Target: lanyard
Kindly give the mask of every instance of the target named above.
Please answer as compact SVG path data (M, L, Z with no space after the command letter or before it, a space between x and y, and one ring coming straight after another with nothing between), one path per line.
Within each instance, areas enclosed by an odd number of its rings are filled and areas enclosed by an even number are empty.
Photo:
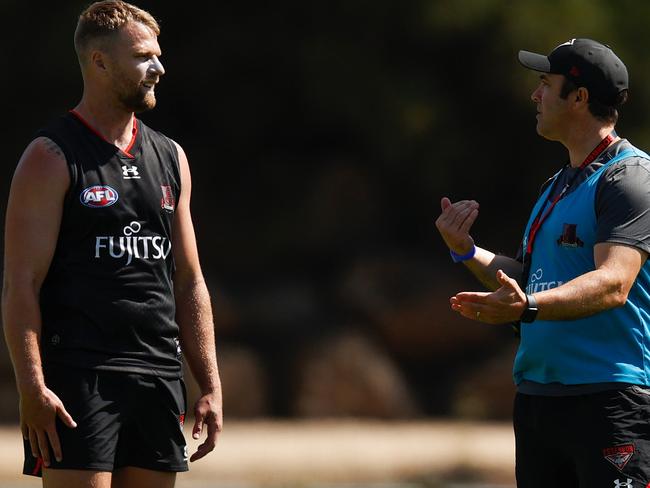
M614 140L614 136L610 134L603 139L581 164L578 169L569 182L565 185L561 191L546 208L542 207L535 218L530 229L525 252L526 257L529 258L532 254L534 241L537 234L542 225L551 213L558 202L565 196L567 191L572 185L581 171L595 160ZM559 178L559 175L554 182L549 194L552 194Z

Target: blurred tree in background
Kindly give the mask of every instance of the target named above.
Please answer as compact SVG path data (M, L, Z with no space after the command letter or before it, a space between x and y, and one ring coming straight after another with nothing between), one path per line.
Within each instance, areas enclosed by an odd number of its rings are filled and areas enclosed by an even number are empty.
M441 196L479 200L482 212L472 234L480 245L512 256L540 184L567 160L561 145L544 141L535 134L535 108L529 97L538 82L535 74L520 67L515 57L520 48L545 53L572 37L590 37L611 45L629 67L632 95L622 114L619 133L647 151L650 141L645 111L650 105L650 65L644 55L650 35L644 25L650 14L650 4L642 1L559 0L537 1L464 0L217 2L158 2L146 0L135 3L161 20L163 60L167 72L158 88L158 107L141 119L184 145L194 172L193 213L205 273L213 295L227 412L232 416L327 416L346 415L400 418L427 415L452 415L499 418L509 415L511 396L510 363L516 343L508 327L491 327L462 320L449 310L448 297L459 290L479 288L462 266L452 264L434 226ZM76 17L88 2L75 0L61 3L2 1L0 12L5 27L0 34L4 98L2 203L3 211L12 172L21 153L38 127L77 104L82 87L72 43ZM17 419L10 364L5 353L1 361L2 418Z

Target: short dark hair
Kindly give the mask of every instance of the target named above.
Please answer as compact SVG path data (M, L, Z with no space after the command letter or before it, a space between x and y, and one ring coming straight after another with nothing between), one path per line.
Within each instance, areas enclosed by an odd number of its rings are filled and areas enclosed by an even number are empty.
M129 22L139 22L150 28L157 35L161 34L159 24L151 14L133 5L120 0L102 0L94 3L80 14L74 38L75 49L81 63L83 55L90 42L97 39L105 38L115 33Z
M628 90L626 89L620 92L615 105L607 105L591 97L589 98L588 105L589 112L596 118L601 121L615 125L617 123L619 116L619 110L623 104L628 100ZM568 95L579 88L576 84L565 76L560 92L560 97L566 99Z

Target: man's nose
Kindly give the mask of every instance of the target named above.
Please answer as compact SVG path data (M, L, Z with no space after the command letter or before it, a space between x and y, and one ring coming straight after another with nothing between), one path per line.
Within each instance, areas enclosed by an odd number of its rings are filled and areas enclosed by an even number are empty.
M531 96L531 100L536 103L539 103L541 99L540 96L540 88L539 86L532 92Z
M162 76L165 72L165 70L162 64L157 56L154 56L150 68L150 70L155 72L160 76Z

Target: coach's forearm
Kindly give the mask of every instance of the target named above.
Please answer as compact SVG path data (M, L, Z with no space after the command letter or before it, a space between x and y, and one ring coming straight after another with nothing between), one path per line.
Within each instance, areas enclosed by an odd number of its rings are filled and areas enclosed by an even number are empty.
M521 263L514 259L504 256L495 254L485 249L476 246L476 252L473 258L462 263L464 264L484 286L493 291L501 287L501 285L496 278L496 274L499 269L503 270L507 275L519 282L522 276L522 267Z
M594 270L578 277L558 287L540 292L534 294L539 311L537 318L543 320L575 320L591 316L604 311L625 305L627 299L629 288L607 270Z
M45 388L40 349L41 323L39 304L35 295L32 291L20 290L5 283L2 295L2 311L4 332L5 338L12 362L18 390L21 395L30 394L36 394Z
M179 324L182 350L191 371L203 394L220 392L221 388L217 362L215 341L214 324L209 294L204 279L198 279L185 286L178 287L176 292L177 314L177 320Z

